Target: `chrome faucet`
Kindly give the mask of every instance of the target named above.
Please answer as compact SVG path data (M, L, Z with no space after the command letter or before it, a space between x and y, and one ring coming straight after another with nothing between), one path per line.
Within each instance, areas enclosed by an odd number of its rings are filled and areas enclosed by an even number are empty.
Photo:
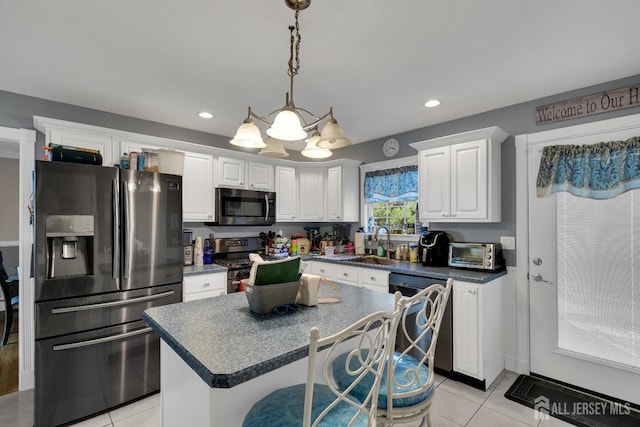
M386 250L386 259L390 259L389 249L390 243L390 232L387 226L379 226L376 231L374 236L374 240L376 241L378 240L378 236L380 229L384 228L387 232L386 245L385 252Z

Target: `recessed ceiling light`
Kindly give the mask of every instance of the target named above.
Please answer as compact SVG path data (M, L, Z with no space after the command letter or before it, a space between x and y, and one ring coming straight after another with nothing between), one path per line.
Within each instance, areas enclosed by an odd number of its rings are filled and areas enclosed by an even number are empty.
M426 107L430 108L435 107L439 105L440 105L440 101L436 99L431 99L427 101L426 100L425 107Z
M213 114L208 112L203 111L203 112L198 113L198 116L201 118L205 119L209 119L213 118Z

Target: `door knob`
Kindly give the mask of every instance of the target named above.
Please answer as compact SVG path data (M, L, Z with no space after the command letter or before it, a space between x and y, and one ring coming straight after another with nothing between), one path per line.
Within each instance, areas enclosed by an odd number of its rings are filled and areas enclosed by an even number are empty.
M547 283L547 284L551 285L552 284L551 282L544 279L543 278L541 274L535 273L537 274L533 274L532 278L534 281Z

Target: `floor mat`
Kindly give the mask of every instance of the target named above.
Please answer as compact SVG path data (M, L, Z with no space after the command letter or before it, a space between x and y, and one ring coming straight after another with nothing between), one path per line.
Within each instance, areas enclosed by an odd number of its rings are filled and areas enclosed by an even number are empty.
M539 419L546 419L549 415L577 426L590 427L635 427L640 426L640 412L638 412L627 403L612 402L570 388L547 380L526 375L520 375L505 394L506 398L539 411L536 415Z

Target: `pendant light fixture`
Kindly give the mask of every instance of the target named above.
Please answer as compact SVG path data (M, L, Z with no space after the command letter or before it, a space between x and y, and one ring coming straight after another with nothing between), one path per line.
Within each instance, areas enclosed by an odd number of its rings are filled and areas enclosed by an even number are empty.
M314 158L318 159L331 157L333 154L329 149L318 147L317 144L321 137L321 135L316 129L313 134L312 137L306 140L307 143L305 149L301 153L304 157Z
M329 149L348 146L352 143L345 135L344 131L338 124L333 115L332 107L325 115L317 116L303 108L296 107L294 101L294 77L298 74L300 67L300 59L299 55L300 47L299 12L310 6L311 0L284 0L287 6L295 11L295 26L289 26L290 34L290 56L288 64L288 75L290 79L290 90L285 94L285 106L272 112L265 116L256 115L249 106L247 117L239 128L230 143L239 146L247 148L263 148L258 154L273 157L288 157L282 141L298 141L306 138L309 130L317 128L312 137L307 142L307 147L300 153L304 156L315 158L325 158L333 155ZM254 122L253 118L269 126L265 133L270 137L265 145L258 127ZM316 132L318 126L324 119L328 119L321 133Z

